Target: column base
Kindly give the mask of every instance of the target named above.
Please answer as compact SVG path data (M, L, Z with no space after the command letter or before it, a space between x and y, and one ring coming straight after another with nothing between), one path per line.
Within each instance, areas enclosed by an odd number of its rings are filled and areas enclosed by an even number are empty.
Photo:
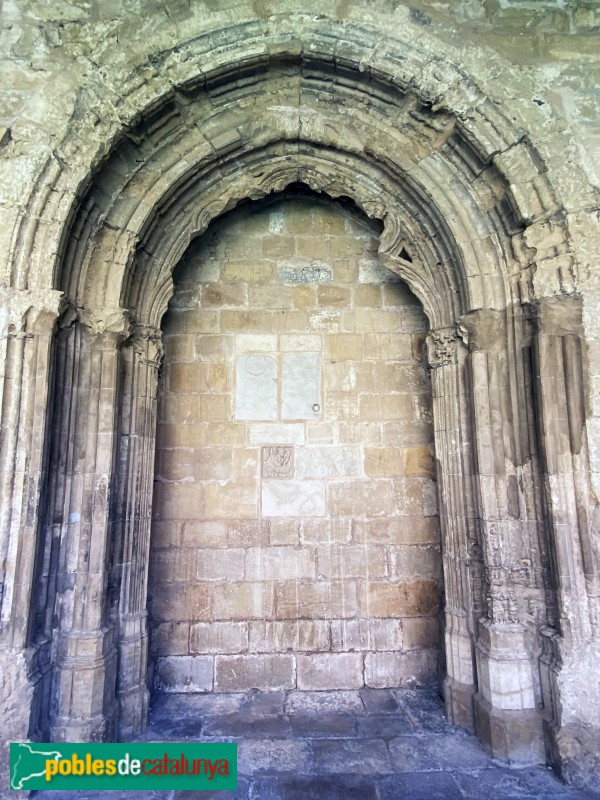
M150 692L145 684L129 690L128 693L119 693L119 712L118 733L119 741L128 741L138 736L145 730L147 723Z
M113 628L106 628L99 631L73 631L60 636L52 686L50 740L58 742L89 742L115 741L117 711L115 694L117 654L113 641Z
M475 731L475 720L473 704L475 689L473 685L460 683L450 676L446 676L443 686L445 710L448 719L455 724L462 727L471 732Z
M476 732L484 748L490 756L510 763L527 764L545 764L545 751L541 717L536 709L503 710L494 708L478 691L473 700Z

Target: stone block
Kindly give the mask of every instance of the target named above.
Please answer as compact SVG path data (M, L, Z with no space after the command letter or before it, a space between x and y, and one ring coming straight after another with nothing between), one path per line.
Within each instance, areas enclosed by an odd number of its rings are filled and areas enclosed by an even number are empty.
M270 259L290 258L296 256L296 247L295 238L288 236L272 235L262 236L260 243L262 257Z
M389 331L396 331L400 329L403 315L401 311L393 310L378 310L374 312L370 309L357 308L353 310L344 311L342 315L342 321L341 330L348 332L355 332L375 334L390 335ZM405 337L410 341L409 335Z
M350 287L345 287L333 284L334 285L322 285L317 287L317 301L319 306L326 307L350 308L351 304L351 291Z
M194 450L194 474L197 480L227 480L232 478L232 453L231 448L217 447L205 447L203 448ZM176 461L179 457L179 451L174 451L174 457Z
M404 581L419 577L431 578L441 580L442 562L439 545L401 545L388 547L389 579Z
M402 283L401 278L395 273L385 267L381 262L376 259L371 258L369 259L362 259L359 263L359 282L362 284L375 284L398 283Z
M316 307L316 287L308 284L302 284L293 286L293 294L294 306L299 309L306 309Z
M269 543L272 545L286 545L295 546L299 543L300 529L300 523L294 519L286 519L288 518L278 519L272 518L270 521L270 539Z
M252 652L283 652L287 651L300 652L316 652L330 649L330 629L329 622L325 620L261 621L250 621L249 634L249 647Z
M296 477L300 479L307 478L331 478L351 476L358 476L362 474L362 454L359 446L345 446L313 447L307 446L296 449Z
M236 418L240 420L263 420L276 419L278 415L278 387L277 382L278 370L277 361L273 357L261 354L256 355L241 355L236 357L236 380L235 413Z
M340 329L341 315L341 311L334 309L320 309L310 313L310 321L309 325L311 330L326 333L339 333Z
M373 688L401 687L424 687L436 685L437 679L437 651L417 651L409 653L386 652L374 653L367 653L365 657L365 684Z
M227 526L227 547L244 547L263 546L268 545L270 537L270 520L246 519L233 520L229 519Z
M425 518L421 516L402 516L397 518L387 519L355 519L353 523L352 540L358 543L368 542L386 544L430 544L439 545L440 539L438 520L434 517Z
M190 630L190 626L188 622L166 622L155 625L152 629L152 634L150 638L151 650L152 654L156 656L179 655L189 655L190 651L189 644Z
M432 616L438 613L440 600L440 589L437 582L429 580L421 580L405 583L392 583L385 581L365 581L360 584L360 607L362 616L381 617L393 617Z
M356 583L350 580L342 581L326 581L306 582L292 580L276 584L275 589L275 607L277 619L326 619L355 617L358 611L357 590Z
M282 334L279 338L281 352L302 352L306 353L313 352L320 352L322 349L322 337L316 334Z
M246 438L246 424L240 423L229 421L227 423L221 422L208 422L204 427L204 434L206 445L218 445L222 446L227 445L239 446L245 444Z
M395 513L396 505L393 482L389 480L382 480L369 481L351 480L332 483L329 489L330 511L334 516L382 516Z
M402 622L404 648L407 650L428 649L435 649L441 646L439 621L437 617L412 617L410 618L405 618Z
M382 333L365 333L364 338L364 357L368 359L392 361L397 360L407 360L412 358L412 347L410 335L405 334L380 332Z
M189 335L179 334L169 334L165 339L165 358L168 363L179 362L187 362L191 361L193 354L193 340Z
M195 552L195 579L199 581L244 581L245 567L245 550L241 549L226 548L228 550L218 549L200 549Z
M195 551L186 549L174 549L166 550L153 548L150 557L149 569L153 581L160 585L166 582L189 582L195 580Z
M298 655L296 659L297 667L297 680L298 688L307 690L352 689L358 689L364 685L363 670L363 656L358 653L323 653L314 655Z
M208 385L208 363L204 362L194 362L188 363L174 362L168 364L166 372L167 384L169 391L174 392L191 392L190 393L207 391Z
M379 421L392 420L409 420L413 418L414 414L413 401L411 396L402 394L362 394L360 398L360 415L362 419Z
M230 260L223 264L221 272L222 279L226 282L239 283L259 283L263 284L269 282L272 278L274 270L274 263L267 261L240 261Z
M233 336L205 334L207 335L196 335L193 340L194 346L194 358L201 361L211 361L226 362L233 356Z
M268 618L273 616L273 585L265 582L230 582L225 584L216 583L209 588L212 598L212 620L243 620Z
M313 423L307 428L307 443L312 444L333 444L335 437L335 429L333 425L329 423Z
M208 365L209 372L208 377L208 391L211 393L227 393L232 387L232 370L228 364L217 362L210 362Z
M403 628L400 619L348 619L344 620L331 620L331 647L333 651L379 651L398 650L402 649L403 639Z
M324 412L324 419L329 422L335 422L359 419L359 402L357 394L353 393L337 392L328 392L325 397Z
M384 547L373 545L332 545L317 547L317 577L328 579L342 579L347 577L366 578L386 578L388 573L387 552Z
M215 690L227 692L248 691L254 689L261 689L274 691L289 689L295 687L295 663L294 656L285 654L268 654L264 655L250 655L236 656L216 655L215 660Z
M208 692L213 690L213 658L198 656L170 656L157 658L155 666L155 687L158 691L180 693Z
M275 285L251 285L248 290L248 299L249 307L255 309L290 309L294 308L294 287L274 284Z
M255 445L280 444L304 444L305 440L305 427L303 423L255 423L249 425L249 443Z
M206 284L202 287L201 304L203 308L211 308L234 307L247 305L248 301L248 290L246 284L216 283Z
M265 517L313 517L326 516L326 498L325 487L323 481L309 480L300 481L296 480L269 480L262 483L262 512Z
M280 261L277 270L277 278L281 283L296 284L313 284L328 283L332 281L333 277L331 268L327 263L316 260L310 260L299 258Z
M305 353L295 352L282 354L282 385L281 389L282 399L282 419L319 419L321 415L321 357L319 353Z
M428 482L423 479L415 478L398 478L393 481L394 485L394 491L397 511L400 515L407 516L417 516L421 514L428 516L433 514L424 514L425 506L424 491L426 490Z
M270 547L268 548L250 548L246 551L245 570L245 576L247 581L281 580L309 578L315 578L315 557L314 548Z
M353 303L354 307L361 307L376 308L382 306L382 293L381 286L376 284L370 285L361 285L353 287Z
M363 336L358 334L334 334L325 335L324 340L325 347L324 350L325 357L332 362L345 361L361 361L363 357Z
M382 477L392 477L402 475L404 471L404 462L405 456L402 450L396 447L383 447L379 448L365 448L364 468L366 475L377 478Z
M258 498L256 482L206 482L204 486L205 497L204 514L207 518L255 517L257 513L257 506Z
M232 480L245 482L253 479L257 479L259 475L259 459L260 451L256 448L235 448L232 453L233 460L232 463Z
M194 621L209 620L211 616L211 589L205 585L199 584L163 584L154 588L150 600L150 606L153 620L159 622L186 621L184 620Z
M305 236L300 236L296 237L296 251L295 255L299 258L325 262L329 260L330 252L330 240L326 237L318 237L309 235Z
M248 622L224 622L198 623L191 625L189 632L189 653L239 653L248 650Z
M152 535L153 547L160 548L179 547L182 542L182 525L179 521L165 522L153 521L152 526Z
M205 548L218 547L223 548L227 546L227 523L223 521L213 520L187 520L182 523L182 536L181 540L184 547L194 547ZM153 527L153 537L154 535L154 525Z
M349 543L352 537L351 524L351 518L332 517L327 519L304 519L298 524L299 530L300 541L305 544L315 544L319 545L324 544Z
M235 350L237 354L254 354L258 353L271 354L277 352L277 336L270 334L261 334L257 333L249 334L240 333L235 336Z

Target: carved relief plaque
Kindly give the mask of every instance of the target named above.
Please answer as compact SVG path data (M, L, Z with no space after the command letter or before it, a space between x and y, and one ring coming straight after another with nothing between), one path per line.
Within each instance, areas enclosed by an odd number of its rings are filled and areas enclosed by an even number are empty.
M266 479L271 478L281 479L293 477L293 446L266 446L262 448L262 477Z

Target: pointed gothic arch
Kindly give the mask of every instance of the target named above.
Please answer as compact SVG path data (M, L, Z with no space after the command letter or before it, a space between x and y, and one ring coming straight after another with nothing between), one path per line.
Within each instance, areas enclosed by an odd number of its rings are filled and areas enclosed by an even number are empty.
M424 64L417 48L390 38L384 41L370 29L319 24L304 22L302 36L269 34L255 24L188 41L156 58L162 76L138 89L134 72L123 86L139 112L100 141L97 167L76 177L48 164L53 191L34 197L17 236L27 244L13 270L13 285L32 303L36 291L26 269L53 252L55 302L43 335L54 338L53 417L46 436L50 460L37 546L19 554L25 594L35 573L42 587L27 642L34 656L39 701L32 730L41 736L76 740L133 736L144 727L147 709L145 612L157 374L161 356L160 323L172 292L172 272L188 245L217 217L244 199L262 197L299 181L331 197L347 196L384 227L379 254L420 298L429 319L446 595L446 708L454 721L476 729L494 756L538 761L560 727L560 681L563 643L585 638L589 622L583 614L578 630L567 610L572 596L585 603L585 575L595 574L594 559L568 492L579 477L572 463L564 478L564 460L580 443L557 429L556 401L573 429L581 428L582 408L563 386L568 375L581 372L580 307L573 290L573 265L562 213L536 151L465 75L447 65ZM26 315L14 309L16 327L28 330ZM564 378L558 389L550 378L555 371ZM582 541L581 552L573 553L568 542ZM44 407L33 429L44 429Z

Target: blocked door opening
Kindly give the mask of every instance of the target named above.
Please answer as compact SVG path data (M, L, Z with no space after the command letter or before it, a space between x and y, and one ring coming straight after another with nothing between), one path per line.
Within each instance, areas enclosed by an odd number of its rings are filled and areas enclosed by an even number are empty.
M377 228L352 206L291 190L284 195L241 207L217 222L190 248L175 275L175 291L163 326L166 355L160 384L149 592L152 678L156 690L171 692L240 691L252 689L335 689L436 684L441 673L440 618L442 583L429 377L424 356L425 315L406 285L377 260Z

